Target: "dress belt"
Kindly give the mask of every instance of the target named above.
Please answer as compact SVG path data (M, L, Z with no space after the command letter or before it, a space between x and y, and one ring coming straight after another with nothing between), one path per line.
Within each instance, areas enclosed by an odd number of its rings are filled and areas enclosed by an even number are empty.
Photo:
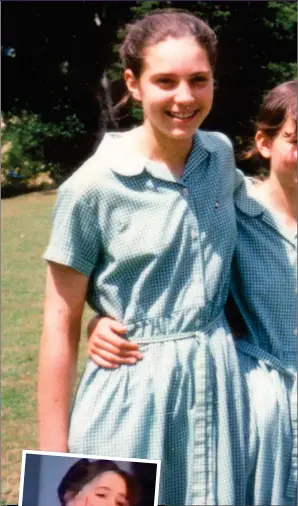
M134 335L130 336L129 334L135 329L136 324L126 324L127 330L126 336L129 341L138 343L139 344L146 344L166 342L171 341L175 341L183 339L196 338L200 338L213 328L224 316L224 311L222 311L210 322L206 325L196 330L184 332L180 332L178 331L174 333L168 334L147 335L143 337L138 337Z

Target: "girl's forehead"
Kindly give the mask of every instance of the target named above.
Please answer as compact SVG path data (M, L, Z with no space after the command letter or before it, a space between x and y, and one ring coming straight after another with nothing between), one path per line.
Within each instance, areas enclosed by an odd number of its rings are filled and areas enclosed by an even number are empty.
M113 471L107 471L97 476L89 483L82 489L83 495L91 493L102 487L108 490L112 490L114 492L119 494L126 495L127 491L126 481L117 473Z
M296 132L297 130L297 119L290 115L288 115L281 129L281 131L285 133L292 134Z
M143 65L144 70L148 70L156 72L173 72L189 68L192 72L196 72L196 66L198 71L206 72L210 72L211 68L206 50L192 37L174 38L170 37L162 41L157 43L145 49Z

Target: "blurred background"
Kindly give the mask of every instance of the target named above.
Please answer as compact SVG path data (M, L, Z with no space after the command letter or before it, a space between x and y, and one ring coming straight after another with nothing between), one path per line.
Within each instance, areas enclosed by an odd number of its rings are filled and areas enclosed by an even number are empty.
M11 195L14 187L35 185L33 179L38 179L36 185L59 183L92 154L106 130L127 129L140 120L141 113L137 106L119 110L117 116L112 108L123 96L124 88L121 78L122 70L118 60L118 48L123 39L125 24L158 8L174 7L187 9L207 21L217 34L219 41L219 56L216 74L216 91L213 111L202 127L222 131L232 138L237 152L241 151L253 129L252 121L255 116L263 93L277 84L296 76L296 37L297 3L288 1L223 1L219 2L149 1L138 2L122 1L79 1L39 2L13 1L2 4L2 110L4 154L3 159L3 196Z

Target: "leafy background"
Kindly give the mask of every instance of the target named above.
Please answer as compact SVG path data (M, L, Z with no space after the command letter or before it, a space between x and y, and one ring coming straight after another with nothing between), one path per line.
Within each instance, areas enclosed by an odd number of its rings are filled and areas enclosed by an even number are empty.
M120 129L129 128L140 120L141 114L137 106L121 109L120 118L115 117L111 107L123 97L124 87L121 78L122 69L118 59L118 49L124 34L126 24L157 8L173 7L186 9L204 18L217 33L219 41L219 56L216 74L216 92L213 110L202 127L223 131L233 139L237 153L242 150L253 131L253 122L263 93L278 83L296 77L296 40L297 2L234 1L216 2L171 1L113 2L20 2L3 3L2 46L2 116L6 125L2 135L7 147L3 157L4 185L13 182L15 186L30 176L46 173L59 183L92 154L107 129ZM243 169L249 171L250 167L244 165Z

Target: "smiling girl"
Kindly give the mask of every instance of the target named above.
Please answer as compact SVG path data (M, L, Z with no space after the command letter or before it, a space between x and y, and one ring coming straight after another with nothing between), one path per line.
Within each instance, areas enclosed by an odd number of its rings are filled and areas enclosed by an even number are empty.
M129 94L143 106L144 120L140 127L121 134L107 134L95 154L60 187L55 209L52 235L44 257L48 262L44 324L40 348L39 392L40 442L42 450L61 451L162 460L160 502L171 505L240 505L245 503L244 412L242 404L242 383L234 342L223 310L229 287L231 265L236 239L236 220L233 196L236 185L236 173L232 145L223 134L198 130L211 108L213 97L213 74L216 56L216 39L212 30L200 19L186 12L166 11L147 16L131 26L120 52L124 67L124 76ZM128 339L139 344L145 358L134 367L125 366L115 370L99 368L90 359L82 377L69 422L69 411L75 376L82 312L86 299L96 312L120 321L126 325Z
M266 94L257 121L257 130L253 147L245 158L258 158L262 166L267 165L270 175L263 181L247 178L235 194L235 199L238 233L233 263L230 289L248 329L237 343L239 363L244 386L243 395L246 441L244 450L246 463L247 481L245 505L275 505L292 506L296 505L297 479L297 249L297 82L292 81L281 84ZM105 367L116 367L120 364L133 364L141 357L136 345L120 337L125 331L125 327L118 322L103 317L99 322L94 319L90 325L89 354L98 365ZM237 315L233 313L232 324Z

